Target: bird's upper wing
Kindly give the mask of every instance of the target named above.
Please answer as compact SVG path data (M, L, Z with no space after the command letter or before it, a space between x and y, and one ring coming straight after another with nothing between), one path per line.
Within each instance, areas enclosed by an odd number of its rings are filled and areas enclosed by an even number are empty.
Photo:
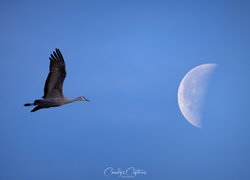
M53 53L49 59L50 59L50 71L46 80L45 86L44 89L44 94L43 98L54 97L63 97L63 94L62 89L64 80L66 76L65 63L62 55L59 49L56 49Z

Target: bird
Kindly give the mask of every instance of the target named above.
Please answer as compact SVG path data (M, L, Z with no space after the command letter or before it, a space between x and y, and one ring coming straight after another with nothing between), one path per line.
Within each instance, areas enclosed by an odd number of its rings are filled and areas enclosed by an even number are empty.
M56 107L77 101L90 101L83 96L73 99L66 98L63 94L63 86L64 80L66 76L66 72L64 59L60 50L56 48L50 56L49 58L50 62L49 74L48 75L45 83L43 99L38 99L36 100L32 103L27 103L23 105L26 106L36 106L30 111L33 112L45 108Z

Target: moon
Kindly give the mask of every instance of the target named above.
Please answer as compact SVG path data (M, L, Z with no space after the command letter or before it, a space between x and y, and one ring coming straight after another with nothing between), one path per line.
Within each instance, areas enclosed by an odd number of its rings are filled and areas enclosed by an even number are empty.
M187 121L193 125L199 128L203 127L202 126L202 109L204 102L204 98L209 80L212 73L215 69L217 66L217 64L202 64L192 69L185 75L180 84L178 90L178 102L180 110Z

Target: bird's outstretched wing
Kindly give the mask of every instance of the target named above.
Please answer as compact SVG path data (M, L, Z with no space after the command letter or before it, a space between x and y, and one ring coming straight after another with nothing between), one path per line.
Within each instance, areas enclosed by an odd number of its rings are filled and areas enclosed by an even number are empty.
M63 97L63 91L62 93L63 83L66 76L65 63L62 55L59 49L56 49L53 53L49 59L50 59L50 71L46 80L45 86L44 89L44 94L43 98L56 97Z

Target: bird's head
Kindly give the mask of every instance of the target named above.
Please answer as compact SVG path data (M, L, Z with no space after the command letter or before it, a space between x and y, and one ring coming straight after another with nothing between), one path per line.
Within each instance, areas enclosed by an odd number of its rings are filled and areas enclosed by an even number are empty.
M82 101L90 101L83 96L81 96L77 98L77 100Z

